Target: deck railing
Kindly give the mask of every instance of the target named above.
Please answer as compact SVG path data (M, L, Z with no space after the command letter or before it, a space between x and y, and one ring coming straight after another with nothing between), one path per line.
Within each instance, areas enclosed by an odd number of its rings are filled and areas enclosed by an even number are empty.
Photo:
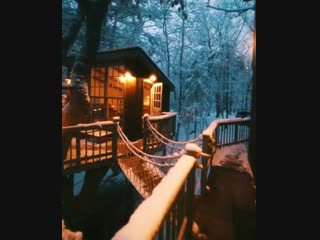
M63 127L62 130L62 158L63 164L62 169L64 174L79 172L85 170L102 166L110 166L116 162L119 154L118 152L117 154L119 141L116 123L111 121L104 121L100 122ZM173 139L175 135L176 113L165 112L160 116L149 116L148 119L152 125L154 127L162 134L168 138ZM159 142L158 139L153 136L146 124L144 121L144 130L142 147L145 152L152 153L164 149L163 143Z
M195 187L196 175L195 166L196 160L193 156L184 155L180 158L175 166L171 168L158 185L154 188L150 197L143 201L129 219L129 222L114 235L113 240L121 240L125 239L136 240L150 240L154 239L158 240L191 239L194 214L195 200ZM248 143L250 135L250 118L236 118L234 119L225 119L213 121L207 129L202 132L203 147L202 152L206 153L212 156L208 160L207 156L202 158L203 169L200 182L201 194L203 194L207 177L207 171L217 149L239 143ZM79 151L81 144L81 140L85 139L84 146L88 145L88 135L93 130L98 130L98 136L102 136L99 131L103 130L112 132L112 140L107 138L103 140L108 146L108 141L111 141L112 149L111 153L98 153L98 158L102 155L107 158L117 159L117 136L115 123L106 121L105 125L100 123L91 125L90 124L63 128L63 134L66 134L65 139L72 137L76 144L76 161L71 157L70 162L65 161L64 165L72 163L78 164L82 161L87 161L88 154L82 157ZM153 117L145 116L152 125L169 138L173 138L175 134L175 125L176 115L167 113L161 116ZM157 143L157 139L151 137L151 132L147 131L148 127L144 123L144 139L143 146L144 150L152 150ZM95 143L95 138L90 141ZM86 134L86 137L80 134ZM84 151L88 151L86 147Z
M143 151L149 153L153 153L160 150L165 150L164 145L164 144L159 141L152 133L149 128L147 124L147 119L153 127L159 132L167 138L172 140L175 136L176 132L176 113L174 112L163 112L162 115L158 116L150 116L146 113L143 117ZM165 152L162 153L165 155Z
M216 151L224 147L236 144L243 143L248 144L250 135L250 118L233 118L231 119L222 119L216 120L211 123L208 128L204 130L202 134L203 138L203 147L202 152L209 154L213 157L209 158L202 158L203 170L201 173L201 194L204 192L205 184L207 180L208 172L208 166L210 166L213 159Z
M195 175L195 164L196 160L193 156L183 155L179 160L175 166L171 168L167 174L154 189L151 196L144 200L130 217L129 222L114 235L113 240L121 240L125 239L136 240L150 240L154 239L161 240L190 239L192 233L192 229L194 209Z
M118 137L116 125L113 121L105 121L99 122L87 124L81 124L65 127L62 128L62 157L63 163L62 170L64 175L70 172L78 172L92 168L95 168L101 166L110 165L116 161L117 161L117 145Z

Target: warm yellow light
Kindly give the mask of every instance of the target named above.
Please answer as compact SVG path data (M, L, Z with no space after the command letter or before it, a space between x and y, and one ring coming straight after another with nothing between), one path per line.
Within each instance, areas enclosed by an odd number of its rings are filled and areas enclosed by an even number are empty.
M66 84L69 85L71 84L71 79L65 79Z
M144 82L151 84L154 84L152 83L154 82L149 79L143 79Z
M128 81L134 81L135 79L135 77L131 75L131 73L130 72L126 72L125 75L125 80Z
M157 79L155 75L152 74L150 77L151 82L152 81L155 81Z
M131 79L132 77L131 73L130 72L126 72L125 75L126 80L127 79Z
M119 79L121 83L125 83L125 77L124 76L120 76Z
M124 83L130 81L132 81L136 78L132 76L130 72L127 72L123 75L125 76L120 76L119 79L121 83Z

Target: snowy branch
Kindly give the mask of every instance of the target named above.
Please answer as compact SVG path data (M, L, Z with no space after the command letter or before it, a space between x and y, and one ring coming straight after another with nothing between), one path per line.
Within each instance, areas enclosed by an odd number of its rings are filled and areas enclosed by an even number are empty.
M208 0L207 7L210 8L220 11L229 12L234 12L243 13L249 10L254 10L256 9L256 5L255 4L251 6L243 8L232 9L228 9L215 6L210 5L210 0Z

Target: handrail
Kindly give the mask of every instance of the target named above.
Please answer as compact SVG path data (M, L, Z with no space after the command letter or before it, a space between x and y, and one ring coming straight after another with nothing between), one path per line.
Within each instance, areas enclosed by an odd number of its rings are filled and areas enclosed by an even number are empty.
M175 239L179 236L191 233L193 218L192 203L194 194L195 166L196 160L193 156L183 155L178 161L175 166L171 168L167 174L154 189L151 196L142 202L131 216L128 223L123 227L113 236L112 240L123 240L127 239L134 240L151 240L158 234L159 238L168 240L171 239ZM185 232L178 232L179 229ZM166 220L168 224L164 224ZM187 179L187 186L185 184Z
M117 144L118 138L117 131L117 127L115 123L111 121L102 121L104 122L99 122L84 124L80 124L62 127L62 162L63 160L62 170L63 174L78 172L88 169L107 165L109 166L113 165L117 160Z
M203 141L202 152L212 155L210 159L202 157L203 170L201 173L201 194L203 194L205 190L205 184L207 180L208 172L208 168L212 161L214 157L216 150L223 147L228 146L235 144L249 142L250 132L250 124L251 118L236 118L222 119L214 120L202 133Z
M176 127L176 117L177 113L175 112L162 112L162 115L158 116L149 116L148 114L144 114L143 119L143 151L146 152L153 153L162 149L163 150L163 154L166 155L165 148L164 144L156 138L150 130L148 126L147 119L149 122L156 130L169 139L173 139L175 137L176 131L175 133Z
M144 117L148 117L149 121L153 122L151 121L161 120L174 117L178 114L175 112L162 112L162 115L156 116L151 116L148 114L144 114Z
M235 123L246 122L252 119L249 117L245 118L235 118L221 119L215 120L209 125L207 129L204 130L202 134L205 135L209 135L213 136L218 126L222 124L230 124Z
M118 137L116 124L112 121L99 121L92 123L82 123L75 125L62 127L62 146L63 174L82 171L91 168L99 167L106 164L113 164L113 162L117 160L117 147ZM148 119L163 134L168 138L173 139L175 135L176 112L163 112L161 116L149 116ZM145 152L153 153L163 149L163 144L159 143L155 137L147 131L144 131L143 145ZM100 136L108 134L107 138L103 138ZM93 137L88 134L91 131L94 135ZM70 147L74 148L70 152ZM165 148L163 152L165 156ZM112 159L112 161L104 161Z
M89 128L94 127L92 128L97 127L101 127L107 125L114 125L114 122L112 121L100 121L102 122L97 121L99 122L89 123L80 123L76 125L66 126L62 127L62 130L72 129Z

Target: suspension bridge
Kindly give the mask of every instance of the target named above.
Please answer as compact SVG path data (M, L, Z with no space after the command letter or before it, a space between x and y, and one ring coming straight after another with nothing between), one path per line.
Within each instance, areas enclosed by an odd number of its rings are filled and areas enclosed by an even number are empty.
M166 208L166 214L161 217L161 228L157 227L157 232L159 239L176 239L191 232L193 216L189 209L193 204L193 198L196 181L194 166L197 166L202 169L199 183L202 194L205 190L208 173L208 168L212 163L216 154L225 147L241 143L248 144L250 132L250 118L223 119L212 122L204 132L195 139L183 142L174 141L176 113L167 113L162 116L151 117L147 115L143 117L143 138L136 141L130 141L120 126L120 119L116 117L112 121L108 121L86 124L79 124L75 126L63 127L63 147L62 152L63 166L62 171L64 175L70 174L106 166L113 168L119 167L128 179L144 199L151 199L154 189L160 186L170 170L180 172L175 168L180 168L177 163L183 161L185 154L195 159L180 182L179 191L175 190L172 202ZM152 238L156 233L152 232ZM169 234L171 238L165 237ZM197 161L198 157L202 160Z
M168 123L175 115L172 114L160 120L167 120L165 125L167 130L159 132L159 121L151 122L145 115L145 137L134 142L129 140L123 131L120 125L120 119L115 117L113 122L108 121L91 124L80 124L76 126L62 128L69 142L69 149L64 151L65 157L63 167L63 174L67 174L74 173L104 166L108 166L112 167L117 164L142 197L146 198L151 195L152 191L166 174L171 167L173 167L184 152L184 146L189 143L198 143L200 147L202 145L200 136L196 139L185 142L172 141L173 134L171 128L168 128Z

